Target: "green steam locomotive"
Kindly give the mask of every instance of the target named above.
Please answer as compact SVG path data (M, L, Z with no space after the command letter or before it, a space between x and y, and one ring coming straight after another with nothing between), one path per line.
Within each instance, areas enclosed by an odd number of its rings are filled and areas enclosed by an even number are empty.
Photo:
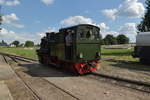
M58 68L62 68L66 70L76 72L80 74L83 74L98 70L100 68L101 52L101 47L100 43L101 41L100 28L96 26L88 24L81 24L61 29L57 32L46 33L46 36L41 39L40 49L37 50L37 54L39 59L39 62L43 64L50 64L54 65Z

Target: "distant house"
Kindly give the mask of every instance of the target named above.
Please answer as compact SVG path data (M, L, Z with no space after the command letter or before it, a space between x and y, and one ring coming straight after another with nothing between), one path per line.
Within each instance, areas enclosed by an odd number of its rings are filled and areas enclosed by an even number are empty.
M10 44L9 47L17 47L13 44Z
M0 45L1 47L6 46L8 46L7 43L2 40L0 43Z

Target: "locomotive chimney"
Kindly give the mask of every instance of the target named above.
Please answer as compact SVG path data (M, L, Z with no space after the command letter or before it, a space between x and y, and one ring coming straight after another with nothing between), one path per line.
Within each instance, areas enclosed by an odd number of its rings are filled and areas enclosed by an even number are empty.
M46 32L46 38L50 38L50 33L48 32Z

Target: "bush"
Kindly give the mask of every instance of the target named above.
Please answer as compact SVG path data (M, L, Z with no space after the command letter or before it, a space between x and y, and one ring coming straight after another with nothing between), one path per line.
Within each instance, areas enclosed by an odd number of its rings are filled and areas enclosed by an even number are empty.
M17 48L19 46L20 42L16 40L11 43L11 44L15 45Z
M112 45L117 44L116 38L112 35L107 35L104 39L104 44L107 45Z
M34 46L34 42L32 41L26 41L25 43L25 47L33 47Z
M122 34L123 35L118 35L116 39L117 39L117 43L120 44L128 44L129 42L129 38Z

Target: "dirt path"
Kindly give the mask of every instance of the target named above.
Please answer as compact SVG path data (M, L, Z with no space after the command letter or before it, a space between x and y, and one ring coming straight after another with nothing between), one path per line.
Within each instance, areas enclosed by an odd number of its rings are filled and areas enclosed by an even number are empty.
M2 84L0 84L2 88L0 90L0 94L4 94L2 95L0 95L0 100L13 100L11 99L18 100L34 100L33 96L31 95L30 94L30 93L25 87L22 83L22 82L16 75L9 65L7 64L6 63L3 57L0 54L0 82L1 80Z
M18 66L14 63L15 64L11 64L12 61L13 60L7 57L8 63L9 61L12 66L15 72L18 74L19 78L21 78L28 86L28 87L32 89L37 96L38 94L39 99L42 100L76 100L79 98L76 98L69 94L63 91L56 87L52 84L51 84L47 81L45 80L40 77L35 77L32 75L30 75L35 73L30 73L30 70L27 70L27 67L29 66L24 67L20 66ZM36 66L31 66L35 69L38 67Z
M70 100L70 98L68 99L68 96L62 96L64 92L74 96L76 99L87 100L130 100L149 100L150 96L150 94L144 93L130 89L122 87L121 87L107 83L101 83L98 81L94 79L90 79L85 77L76 76L65 74L53 68L43 66L37 63L32 63L20 62L21 64L15 68L22 77L23 78L29 83L27 84L31 84L34 89L36 90L39 95L45 99L47 99L46 97L47 95L45 94L49 94L50 97L54 100L59 98L60 100L65 100L67 99ZM66 99L62 99L62 97L65 97ZM58 88L54 90L52 88ZM55 98L56 95L58 98ZM58 93L59 95L59 96L57 95ZM53 86L48 86L51 85Z
M111 61L103 61L102 64L102 69L101 69L98 71L96 72L99 73L106 74L111 76L122 77L120 78L125 78L133 80L141 81L150 83L150 66L146 65L142 65L137 63L129 62L122 61L112 60L113 61L109 60Z

